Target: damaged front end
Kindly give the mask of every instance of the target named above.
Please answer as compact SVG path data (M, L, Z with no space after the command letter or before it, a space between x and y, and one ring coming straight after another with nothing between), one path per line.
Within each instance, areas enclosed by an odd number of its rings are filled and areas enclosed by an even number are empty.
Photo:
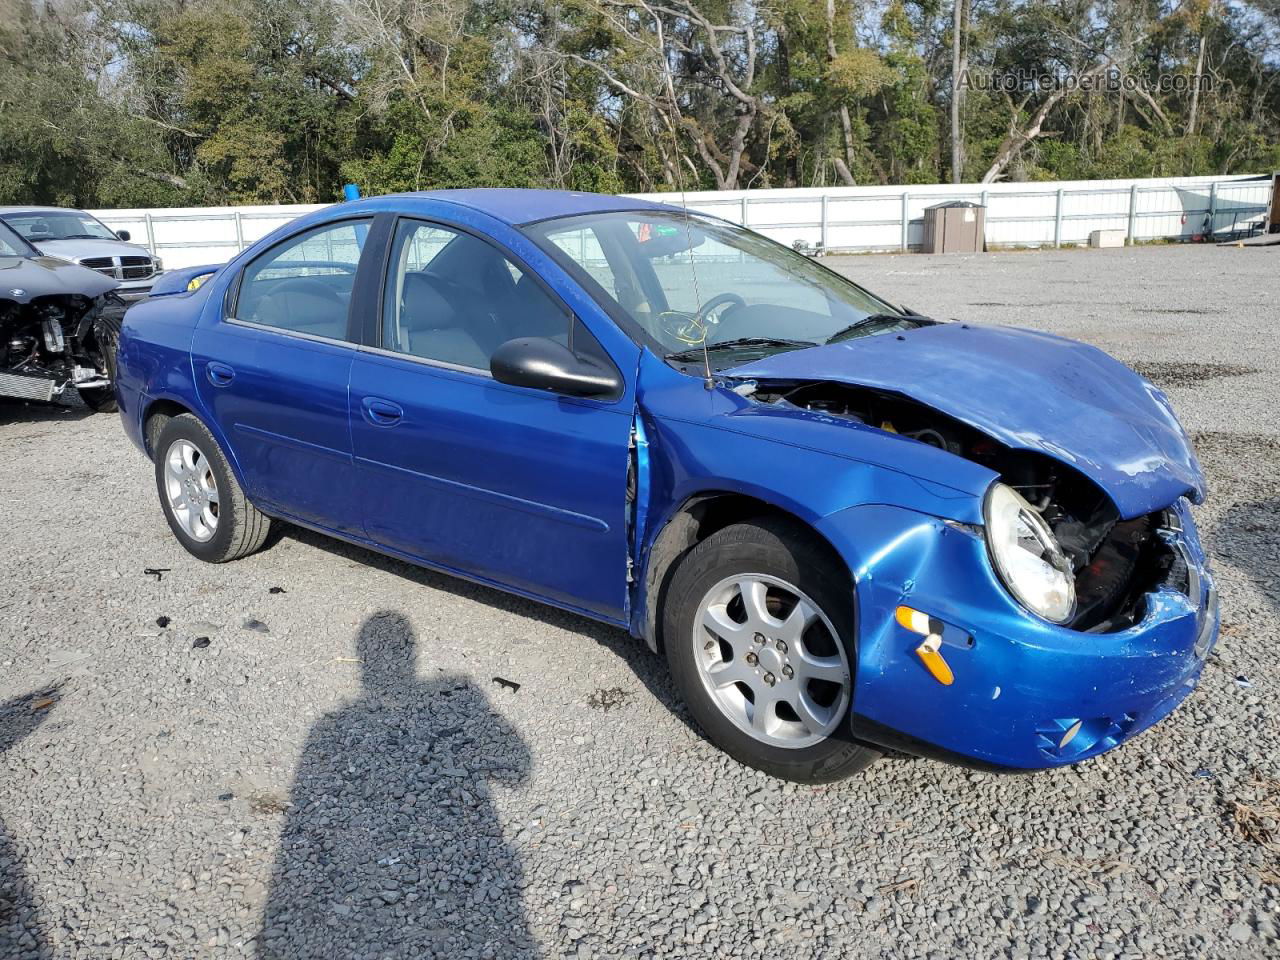
M855 736L886 747L990 769L1029 770L1078 762L1116 747L1163 719L1192 692L1212 649L1219 623L1215 590L1184 498L1164 515L1144 548L1162 560L1138 572L1123 591L1117 613L1084 630L1039 618L1020 605L994 570L984 532L889 504L861 504L821 519L817 528L852 563L859 624L858 661L852 712Z
M887 747L993 769L1034 769L1076 762L1115 747L1167 715L1193 689L1218 631L1217 597L1189 507L1199 487L1188 482L1153 509L1128 489L1116 495L1085 471L1090 457L1047 454L1042 433L1020 448L902 393L843 382L761 377L737 380L732 391L748 405L739 414L841 427L839 447L878 466L943 485L951 472L970 498L981 497L972 479L975 465L987 479L983 514L976 516L959 499L953 515L923 513L891 498L866 499L822 518L815 525L849 564L857 595L859 655L852 719L858 737ZM1013 528L1010 541L1044 571L1060 571L1068 584L1057 606L1036 606L1002 566L990 506L998 489L1029 522ZM1012 436L1021 411L1010 409L1006 427Z
M1163 509L1125 520L1112 500L1095 482L1065 463L1037 451L1012 449L974 427L900 395L837 382L754 382L738 391L755 403L851 421L924 443L989 469L1028 504L1049 528L1068 565L1075 599L1069 616L1054 620L1071 629L1086 632L1113 632L1129 628L1144 617L1147 595L1165 582L1186 583L1186 563L1165 535L1171 523L1169 510Z
M88 406L97 411L115 410L112 383L116 345L125 304L114 294L115 282L88 270L48 258L10 260L0 266L0 396L51 403L73 387Z

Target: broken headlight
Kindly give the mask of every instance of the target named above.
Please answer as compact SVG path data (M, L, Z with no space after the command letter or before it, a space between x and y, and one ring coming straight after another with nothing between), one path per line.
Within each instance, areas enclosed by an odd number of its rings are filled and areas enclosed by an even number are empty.
M989 489L984 506L987 544L996 570L1008 590L1024 606L1041 617L1055 623L1064 623L1071 619L1076 607L1074 577L1071 566L1050 528L1038 512L1013 488L997 482Z

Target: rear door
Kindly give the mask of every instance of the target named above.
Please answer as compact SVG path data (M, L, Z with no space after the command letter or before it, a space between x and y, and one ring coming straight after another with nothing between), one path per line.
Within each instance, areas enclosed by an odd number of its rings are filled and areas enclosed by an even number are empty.
M249 496L264 509L348 533L361 532L348 420L348 381L355 350L351 329L358 316L357 282L373 220L364 217L321 225L282 241L246 265L228 293L225 311L203 319L192 342L193 371L199 394L235 453Z
M371 539L424 560L598 614L621 620L625 604L627 563L626 490L632 405L625 396L605 400L576 398L496 382L489 373L489 358L499 344L521 336L548 336L606 363L612 362L586 328L533 272L491 241L457 226L402 218L396 227L390 247L381 314L371 345L358 352L351 369L351 415L353 450L361 485L365 530Z

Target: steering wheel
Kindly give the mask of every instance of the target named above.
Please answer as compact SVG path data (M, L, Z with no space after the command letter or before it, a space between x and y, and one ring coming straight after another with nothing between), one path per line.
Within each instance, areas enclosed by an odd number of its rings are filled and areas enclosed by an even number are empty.
M683 343L696 346L704 342L708 335L708 316L723 306L730 305L741 307L746 305L745 299L736 293L726 292L717 295L708 300L694 313L671 310L660 312L656 318L662 332Z
M725 292L711 298L700 307L695 315L699 321L705 322L707 317L723 306L730 305L741 307L747 306L744 298L734 292Z

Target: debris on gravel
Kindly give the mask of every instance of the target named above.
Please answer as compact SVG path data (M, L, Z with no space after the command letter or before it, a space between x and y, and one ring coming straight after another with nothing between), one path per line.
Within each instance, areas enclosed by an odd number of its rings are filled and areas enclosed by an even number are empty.
M663 662L621 631L290 527L264 552L231 564L203 565L178 547L156 503L151 465L126 442L115 417L0 402L0 498L5 502L0 597L0 951L3 960L395 958L904 957L1259 958L1280 956L1280 670L1280 417L1280 271L1261 256L1204 246L1029 254L829 258L825 261L885 295L935 316L1033 327L1094 342L1124 361L1172 375L1189 363L1259 371L1162 383L1195 439L1211 490L1197 514L1222 592L1224 631L1196 693L1167 720L1120 749L1072 769L1003 777L890 754L857 779L819 788L797 788L740 766L701 740L674 694ZM289 585L270 599L269 633L238 626L258 619L270 584ZM492 678L520 678L518 696Z
M624 706L632 697L631 692L620 687L600 688L593 692L587 699L588 707L607 712Z

